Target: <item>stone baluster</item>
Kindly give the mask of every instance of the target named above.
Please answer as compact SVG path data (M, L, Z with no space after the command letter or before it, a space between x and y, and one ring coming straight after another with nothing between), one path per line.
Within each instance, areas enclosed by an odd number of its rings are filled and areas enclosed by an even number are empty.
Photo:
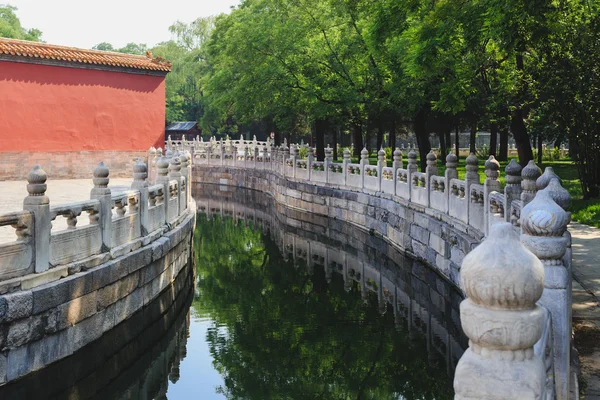
M493 155L490 155L488 160L485 163L485 170L484 191L484 225L485 235L488 235L490 227L489 224L491 223L490 212L489 195L492 191L501 192L501 185L498 179L499 175L500 165Z
M163 158L163 151L161 147L157 148L156 153L155 161L152 167L153 167L154 172L153 173L153 179L152 184L156 184L157 183L158 169L157 165L158 161L162 156Z
M149 182L153 182L155 172L154 168L156 160L156 155L157 151L154 147L150 147L149 152L148 150L147 164L148 166L147 170L148 176L148 180Z
M162 190L163 194L162 197L162 201L164 209L165 223L168 224L169 222L169 201L170 197L169 186L169 175L168 177L169 169L169 161L163 156L158 160L157 165L157 184L162 184L163 188Z
M506 167L505 174L506 185L504 189L505 199L504 209L505 211L505 219L507 222L511 222L511 205L513 201L522 199L521 198L522 189L521 184L522 179L521 175L522 167L517 163L515 159L511 159L510 163Z
M131 188L140 192L139 202L139 206L138 210L140 219L141 231L141 235L145 236L149 234L149 217L148 213L149 203L149 194L148 187L149 185L147 180L148 174L148 169L145 163L139 157L133 167L133 180Z
M258 145L254 145L252 146L254 158L254 169L256 169L258 168L258 164L259 150Z
M164 154L167 159L168 160L170 161L172 159L173 155L174 154L172 149L169 146L167 149L166 147Z
M183 203L184 207L182 211L188 208L189 203L191 198L191 171L189 159L189 151L184 151L180 154L181 166L181 173L183 181L183 188L182 186L183 194Z
M417 160L417 155L413 148L411 149L408 154L407 171L407 181L409 190L408 197L410 199L412 188L413 183L412 182L413 178L413 174L418 171Z
M225 151L224 145L221 143L220 142L217 146L217 151L220 156L219 163L220 167L224 165Z
M290 156L292 167L292 177L295 178L296 176L296 171L297 167L296 164L298 157L298 146L295 144L291 144L290 147Z
M307 164L307 168L309 180L311 179L314 159L314 149L312 146L308 146ZM327 169L324 170L327 172Z
M109 168L102 162L100 162L95 169L93 173L94 178L93 179L94 187L91 191L90 198L99 200L100 204L100 221L99 219L102 235L103 251L109 251L112 247L112 206L111 191L108 187L109 181Z
M444 174L446 183L446 190L445 197L449 208L450 202L450 196L452 192L452 188L451 181L453 179L458 179L458 174L457 170L458 162L458 158L451 150L446 157L446 169Z
M181 163L181 160L179 156L175 156L170 162L168 169L169 173L169 180L177 180L177 194L178 198L177 205L177 211L176 215L181 215L183 208L183 197L181 188L182 186Z
M533 160L530 160L526 167L523 168L521 172L522 179L521 183L522 191L521 195L522 207L524 207L533 200L536 194L537 189L536 184L536 180L540 177L542 173L541 169L537 166Z
M290 158L290 150L288 146L287 147L287 142L285 139L282 147L283 153L282 165L283 167L283 174L285 177L287 169L286 171L286 169L287 163Z
M557 179L562 185L561 179L555 173L552 167L546 167L544 170L543 174L536 180L536 189L538 190L542 190L546 188L552 179ZM570 196L569 198L569 204L570 202Z
M383 168L387 167L387 164L385 152L383 148L379 148L381 149L378 152L377 173L377 190L381 192L381 185L383 172Z
M32 212L34 215L34 240L35 262L35 272L38 273L48 270L49 266L50 243L51 231L51 223L49 199L46 195L47 186L46 184L47 176L45 172L39 165L35 165L27 176L28 183L27 188L28 196L25 197L23 204L23 210Z
M345 147L343 154L343 167L344 185L346 185L348 173L348 166L351 162L351 154L349 149Z
M168 139L166 145L166 149L164 150L173 150L173 144L172 140L171 135L168 135Z
M533 346L541 337L545 312L535 303L542 295L544 280L544 271L541 262L519 242L518 235L509 223L500 223L493 226L488 237L464 258L461 270L461 286L465 291L467 298L460 304L460 317L463 329L469 340L469 347L462 356L456 368L454 380L455 399L544 399L546 377L544 362L534 354Z
M393 165L394 181L396 178L396 174L398 169L402 169L403 167L402 153L400 149L398 148L397 147L393 153Z
M426 179L427 201L427 206L431 205L430 201L430 197L432 189L431 184L431 177L436 176L438 172L437 163L437 157L435 153L431 150L426 157Z
M364 189L364 181L366 173L366 168L369 164L369 162L368 155L369 155L368 151L365 146L361 151L360 156L360 165L361 179L362 185L361 183L361 188Z
M467 190L469 185L474 184L480 184L480 176L478 172L479 169L478 164L478 160L474 153L470 153L470 154L466 159L466 172L465 179L467 186Z
M554 379L556 391L556 398L560 400L567 400L569 391L570 365L571 327L571 276L570 271L563 261L569 242L569 236L565 235L570 218L569 214L558 204L552 199L553 191L560 184L557 178L553 178L546 188L537 192L534 198L521 210L521 242L541 260L545 272L544 291L539 303L548 309L552 317L552 327L554 362Z

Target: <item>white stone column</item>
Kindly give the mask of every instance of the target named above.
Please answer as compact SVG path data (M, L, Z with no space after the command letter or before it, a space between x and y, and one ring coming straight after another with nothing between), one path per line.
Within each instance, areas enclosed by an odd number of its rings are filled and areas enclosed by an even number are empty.
M27 188L28 194L25 198L23 204L23 210L30 211L34 214L34 234L35 266L35 272L38 273L48 270L49 266L50 252L51 222L49 207L49 199L45 194L47 187L46 183L47 177L46 173L39 165L35 165L29 173L27 177L28 183Z
M555 201L553 197L567 205L570 200L568 193L561 187L558 178L552 178L545 189L538 191L534 198L521 211L521 242L537 256L543 264L545 272L544 291L539 302L550 311L552 322L554 361L554 379L556 391L556 399L561 400L567 400L569 391L571 334L572 334L571 314L572 298L571 287L572 283L571 272L564 260L570 237L567 231L567 226L570 221L570 215Z
M393 173L392 178L393 176L393 181L394 195L396 195L397 181L397 173L398 169L403 169L402 153L399 148L396 148L394 152L393 153L393 166L392 164Z
M417 161L417 157L416 152L412 149L411 149L408 154L408 158L407 167L408 175L407 180L409 191L408 195L408 199L410 199L411 198L413 174L418 171Z
M365 146L361 151L360 167L361 177L361 189L364 189L364 183L366 172L366 168L369 164L368 155L368 151Z
M177 194L178 198L177 205L177 215L181 215L183 209L184 197L181 188L182 184L181 167L181 161L179 156L175 156L175 157L171 159L168 170L169 172L169 180L177 180Z
M521 195L522 207L524 207L533 200L536 194L537 189L536 184L536 180L540 177L542 173L541 169L537 166L533 160L530 160L526 167L522 169L521 173L522 179L521 183L522 191Z
M484 191L484 231L485 235L489 235L490 225L490 215L489 194L493 191L501 192L501 185L498 179L499 175L500 165L493 155L490 155L488 159L485 164L485 170Z
M511 205L513 201L520 200L522 191L521 183L522 179L521 175L522 169L519 163L517 163L515 159L511 159L510 163L505 167L505 177L506 185L504 189L505 199L504 209L505 211L505 219L507 222L511 222Z
M99 223L101 228L103 245L103 252L109 251L112 247L112 204L111 191L108 187L109 181L109 168L102 162L100 162L93 172L93 179L94 187L91 191L90 198L99 200L100 204L100 216Z
M164 210L165 224L169 224L169 201L170 197L169 188L169 178L168 174L169 164L168 160L163 155L157 162L157 184L161 184L163 188L162 191L163 192L161 198Z
M151 146L148 152L147 163L147 169L148 181L150 182L154 182L155 176L155 170L154 168L156 160L156 156L157 152L155 148Z
M519 237L510 223L500 223L493 226L488 237L463 259L461 273L461 285L468 297L460 304L460 316L463 330L469 338L469 347L460 359L455 372L454 385L456 400L544 399L546 377L543 361L534 354L533 346L541 337L545 311L535 304L542 294L544 282L544 270L541 262L519 242Z
M190 201L191 193L191 174L188 155L188 151L184 151L180 153L181 167L182 183L183 187L181 188L183 197L183 207L181 211L182 212L187 209Z
M351 156L349 148L345 148L343 154L343 167L344 185L348 184L347 183L348 170L348 166L351 162Z
M430 195L432 190L431 183L431 177L437 175L438 171L437 164L437 157L433 150L430 150L426 157L426 180L427 202L427 207L429 207L431 203L430 200Z
M314 149L312 146L308 146L307 164L308 178L310 181L312 177L312 173L314 158ZM327 175L327 160L325 160L325 172Z
M377 191L381 191L381 185L383 177L382 178L383 172L383 168L388 166L387 165L387 164L385 152L382 147L378 152L377 174Z
M445 179L446 184L445 193L446 202L448 206L448 211L450 208L450 195L452 191L451 180L454 179L458 179L458 174L457 170L458 162L458 158L451 150L446 157L446 169L444 173Z
M133 177L134 179L132 183L131 188L140 192L138 212L139 213L141 228L141 235L144 236L148 235L149 231L149 222L148 209L149 205L148 180L147 182L148 170L146 165L139 157L133 167Z

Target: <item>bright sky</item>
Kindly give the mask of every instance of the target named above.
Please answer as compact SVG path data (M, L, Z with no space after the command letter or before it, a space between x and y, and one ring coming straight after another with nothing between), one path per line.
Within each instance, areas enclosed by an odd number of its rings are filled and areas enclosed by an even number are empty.
M109 42L116 48L123 47L127 42L143 43L151 47L158 43L172 38L167 28L177 20L188 23L198 18L231 11L230 6L239 4L239 0L97 0L0 0L0 4L7 3L18 8L16 13L23 27L40 29L43 33L42 39L48 43L75 47L88 48L102 42Z

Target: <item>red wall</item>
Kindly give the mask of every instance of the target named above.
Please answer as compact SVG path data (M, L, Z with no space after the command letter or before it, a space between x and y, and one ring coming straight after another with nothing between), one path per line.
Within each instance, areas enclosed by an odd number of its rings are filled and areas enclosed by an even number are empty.
M59 151L63 152L86 150L96 151L109 150L125 151L146 150L151 146L163 146L165 115L165 77L124 73L0 61L0 152L32 152Z

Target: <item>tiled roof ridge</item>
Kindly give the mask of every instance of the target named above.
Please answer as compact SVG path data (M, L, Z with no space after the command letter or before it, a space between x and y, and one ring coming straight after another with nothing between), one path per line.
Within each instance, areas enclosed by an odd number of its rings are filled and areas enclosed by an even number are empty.
M0 38L0 55L15 56L30 58L36 58L56 60L79 63L81 64L100 65L169 72L171 69L171 63L160 57L153 57L151 52L147 51L146 55L136 55L125 53L79 48L16 39Z

